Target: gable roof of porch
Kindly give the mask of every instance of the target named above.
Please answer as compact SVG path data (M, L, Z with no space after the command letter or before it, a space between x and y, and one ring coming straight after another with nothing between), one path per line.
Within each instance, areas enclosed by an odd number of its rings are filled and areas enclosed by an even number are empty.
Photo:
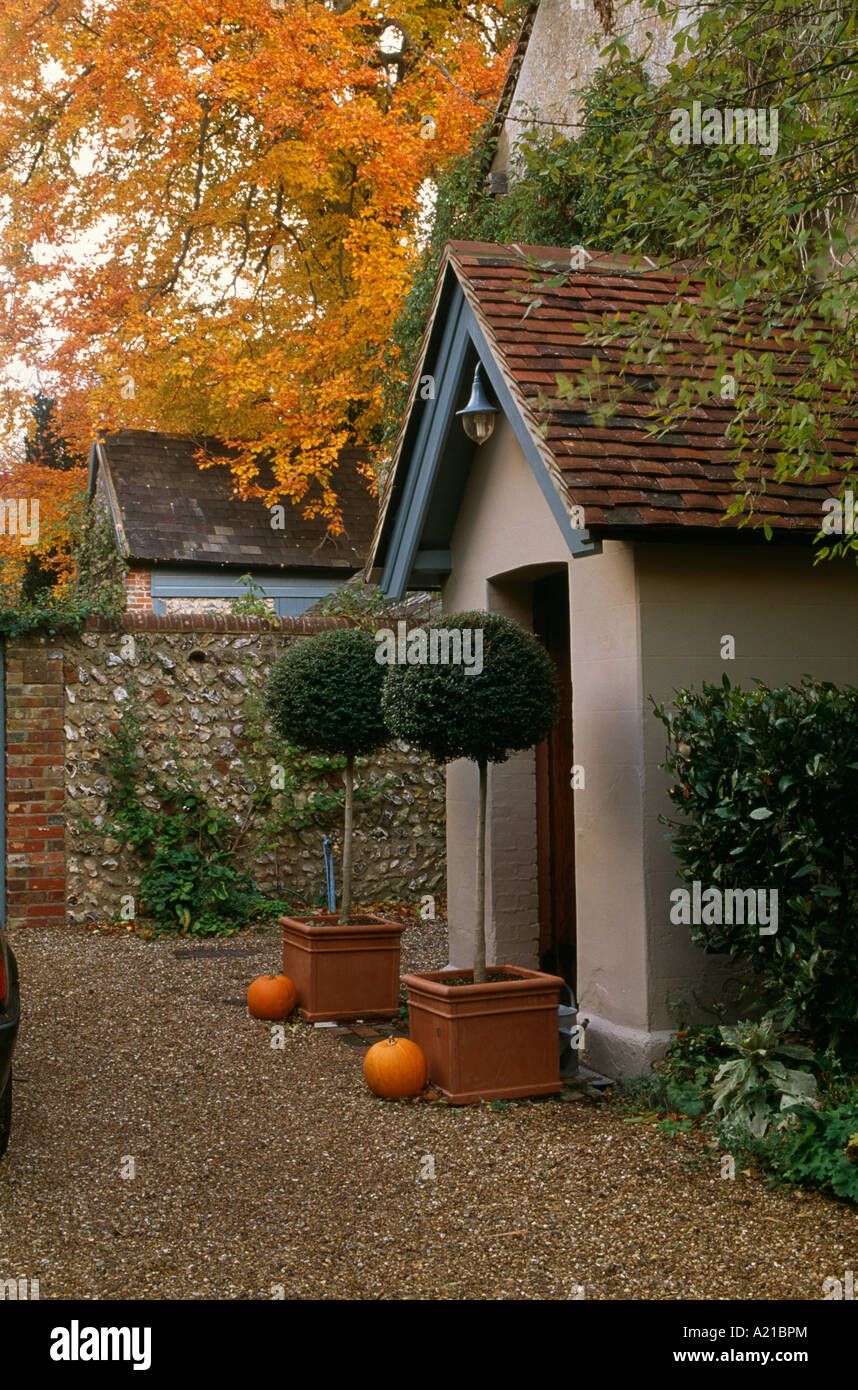
M686 266L664 268L629 257L590 255L582 269L571 271L569 249L543 247L513 248L483 243L451 242L447 247L407 409L384 490L369 566L385 565L383 584L401 593L403 585L438 578L474 447L450 426L467 393L478 357L575 555L594 552L602 536L663 538L717 530L736 539L760 539L754 526L738 532L740 518L723 517L738 489L725 430L735 413L731 400L711 399L688 411L672 431L660 436L651 432L652 398L665 369L624 373L624 401L614 414L600 424L583 400L558 398L556 378L580 376L595 353L610 367L620 362L622 345L595 346L586 340L605 315L625 319L648 304L665 305L697 293ZM774 479L774 458L765 456L749 471L749 479L765 479L765 490L755 501L755 514L779 536L808 540L821 528L823 501L838 489L836 474L811 483ZM777 338L725 341L725 348L773 352L775 377L786 391L801 369L786 331ZM676 339L684 375L710 379L716 371L704 345ZM858 422L851 419L831 445L834 456L853 457L858 439ZM430 404L420 398L420 384L431 376L436 395ZM562 271L562 283L548 283Z

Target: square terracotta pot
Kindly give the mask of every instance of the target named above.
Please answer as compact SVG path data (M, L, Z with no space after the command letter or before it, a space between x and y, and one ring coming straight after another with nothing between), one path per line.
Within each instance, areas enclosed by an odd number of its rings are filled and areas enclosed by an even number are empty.
M451 986L444 982L453 972L430 972L403 976L409 999L410 1036L426 1054L430 1082L454 1103L464 1104L482 1100L551 1094L562 1090L559 1071L558 1012L563 982L559 977L519 967L489 967L492 974L501 970L506 977L503 981ZM455 974L472 978L473 970L460 970Z
M283 971L296 985L300 1015L307 1021L332 1021L367 1016L394 1018L399 1010L400 939L404 926L371 914L357 914L354 922L341 926L333 913L316 913L304 921L283 916L279 919L283 929Z

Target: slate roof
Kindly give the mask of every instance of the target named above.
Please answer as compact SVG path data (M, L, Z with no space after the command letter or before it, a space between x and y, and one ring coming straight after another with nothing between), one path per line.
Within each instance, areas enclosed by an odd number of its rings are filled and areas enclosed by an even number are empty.
M693 273L687 265L659 269L654 262L594 253L585 268L571 272L563 285L536 291L535 286L555 272L571 268L569 248L527 246L520 249L541 268L534 272L512 247L459 241L448 242L422 353L426 352L450 273L457 279L565 508L583 507L586 529L593 536L661 536L706 530L737 531L741 519L722 516L735 496L736 479L724 430L735 414L731 401L711 401L689 412L670 433L658 438L646 429L662 368L627 376L627 401L602 425L596 424L583 397L569 401L556 397L556 375L580 376L596 352L607 363L619 363L622 345L597 347L583 340L604 314L625 319L646 305L673 303ZM762 457L748 473L749 480L764 476L767 490L755 499L755 522L744 529L746 539L764 519L776 534L808 537L821 529L823 499L837 493L841 479L834 473L812 483L772 481L772 457ZM794 346L786 333L779 339L727 340L727 344L754 352L769 349L776 355L775 374L786 391L801 367L785 359ZM405 418L387 479L372 551L376 554L402 480L397 476L407 429ZM714 368L701 344L675 342L674 371L687 350L682 376L713 376ZM834 456L854 457L858 440L858 420L851 418L831 445ZM414 382L423 369L422 354Z
M133 561L177 563L191 562L259 569L329 569L351 573L363 567L377 514L377 501L357 467L367 458L364 450L344 449L333 475L333 485L342 509L345 534L335 537L328 536L324 519L304 519L302 505L284 499L285 528L272 529L270 512L261 499L243 500L233 495L233 479L226 464L200 469L194 457L201 445L227 459L228 452L220 442L154 432L126 430L103 438L96 447L99 466L109 497L124 553ZM265 487L271 480L270 469L261 468L259 482ZM93 471L90 482L91 491L97 480Z

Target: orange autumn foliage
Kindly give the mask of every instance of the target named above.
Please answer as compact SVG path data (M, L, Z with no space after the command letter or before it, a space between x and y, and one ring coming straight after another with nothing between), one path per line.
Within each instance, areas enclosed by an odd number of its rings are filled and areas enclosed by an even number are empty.
M30 564L35 560L47 577L62 589L72 581L75 573L74 544L77 522L82 510L87 471L80 469L62 471L32 463L16 462L0 469L0 610L19 606L23 581Z
M8 352L56 384L70 441L83 450L95 432L133 426L219 437L234 445L237 489L252 495L259 456L273 459L278 494L328 517L333 532L340 526L330 467L345 444L372 444L380 436L383 354L415 264L427 187L443 164L464 149L496 100L503 78L518 0L404 0L388 8L376 0L176 0L144 5L136 0L6 0L0 20L0 256L5 266L0 327ZM7 430L21 400L6 390Z

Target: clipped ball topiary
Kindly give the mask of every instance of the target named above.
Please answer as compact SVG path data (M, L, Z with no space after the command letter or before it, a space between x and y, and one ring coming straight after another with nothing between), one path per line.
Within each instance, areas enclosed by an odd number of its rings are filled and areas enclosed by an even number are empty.
M558 711L558 683L551 659L536 638L512 619L476 610L443 615L426 625L427 643L426 658L388 666L382 694L382 709L391 733L415 745L441 763L465 757L476 762L479 769L479 804L477 834L477 881L474 968L474 982L485 980L485 835L488 763L506 762L511 753L530 748L546 737L556 722ZM457 651L454 639L446 644L448 660L432 659L432 632L458 634L466 660L449 660ZM442 655L446 647L436 638L436 655Z
M371 633L357 627L332 629L295 642L282 653L269 674L264 702L275 732L285 741L302 750L346 757L343 855L343 880L340 922L348 922L351 909L351 856L355 757L373 754L389 740L380 704L384 670L375 659L376 644Z
M426 663L389 666L382 694L382 710L392 733L420 747L440 763L466 757L478 763L506 761L512 752L531 747L545 738L557 719L557 681L551 659L535 637L510 618L477 610L443 615L425 625L425 632L472 632L467 663L454 660L431 662L429 643ZM455 655L457 649L449 642L447 655Z
M304 750L350 757L371 755L387 741L388 735L379 704L385 672L375 659L376 645L370 632L355 627L328 630L300 640L284 650L269 674L264 702L275 730L283 739Z

